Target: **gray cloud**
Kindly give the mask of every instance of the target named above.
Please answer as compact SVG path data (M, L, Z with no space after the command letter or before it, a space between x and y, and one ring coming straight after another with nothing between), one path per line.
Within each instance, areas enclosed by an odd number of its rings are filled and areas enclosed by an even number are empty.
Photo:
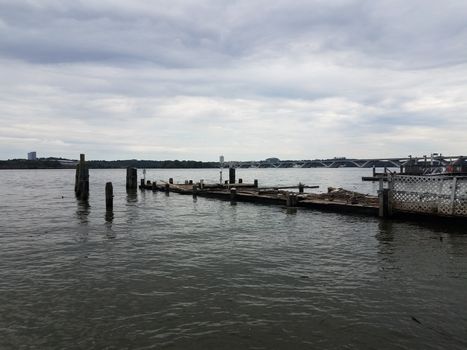
M219 152L241 159L263 158L272 155L288 158L309 158L339 155L358 156L396 155L421 152L462 153L467 143L458 133L466 128L467 62L467 4L463 1L366 1L346 0L324 1L155 1L7 1L0 1L0 121L5 127L0 130L0 158L23 156L26 151L36 149L44 154L73 156L85 149L93 158L185 158L216 159Z

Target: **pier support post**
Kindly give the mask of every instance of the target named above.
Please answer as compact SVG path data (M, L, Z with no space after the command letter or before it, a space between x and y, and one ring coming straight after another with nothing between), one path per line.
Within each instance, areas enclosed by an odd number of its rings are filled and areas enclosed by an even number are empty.
M296 194L295 194L288 192L286 196L286 206L289 207L296 207L297 205L297 198Z
M79 178L79 173L80 165L78 164L76 165L75 180L75 184L74 188L75 194L77 194L79 186L80 176Z
M165 185L165 191L167 195L169 195L170 189L170 185L171 184L167 183Z
M392 197L391 190L389 189L381 189L378 191L379 203L379 217L386 218L391 217L392 215Z
M233 167L229 167L229 184L235 184L236 180L236 169Z
M169 184L173 184L173 178L169 178Z
M299 193L304 193L304 185L301 183L300 182L298 186L299 190Z
M230 200L231 204L236 204L236 198L237 192L236 188L231 188L230 191Z
M107 182L105 188L106 207L106 210L109 211L113 210L113 187L112 182Z
M80 161L78 165L76 170L75 181L75 193L78 198L82 200L87 200L89 196L89 170L85 162L85 155L80 153Z
M155 191L157 190L157 185L156 181L153 181L152 184L152 190Z
M140 189L144 189L145 185L144 179L140 179Z
M198 190L196 185L194 184L192 187L192 194L194 199L198 198L197 197L197 190Z
M295 214L297 211L297 195L293 193L288 192L286 195L286 201L287 213L290 214Z
M258 180L256 179L254 179L254 187L257 188L258 186Z
M126 187L129 189L136 189L137 187L137 169L135 168L129 167L127 168L126 183Z
M242 184L243 183L243 179L241 178L239 178L238 181L239 184Z

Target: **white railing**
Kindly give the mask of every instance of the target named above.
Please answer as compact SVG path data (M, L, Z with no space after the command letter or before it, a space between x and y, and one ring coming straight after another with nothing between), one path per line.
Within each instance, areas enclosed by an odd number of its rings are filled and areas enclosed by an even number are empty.
M438 215L467 217L467 176L420 176L394 175L390 177L390 187L392 194L392 207L394 211L404 211L420 213L429 213Z

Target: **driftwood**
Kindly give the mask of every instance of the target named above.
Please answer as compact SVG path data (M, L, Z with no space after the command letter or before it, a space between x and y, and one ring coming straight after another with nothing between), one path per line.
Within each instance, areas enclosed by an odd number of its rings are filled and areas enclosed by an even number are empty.
M374 196L369 195L351 191L340 188L329 187L327 193L315 194L309 194L306 196L310 199L316 199L330 201L339 201L352 204L357 204L374 205L378 204L378 198Z

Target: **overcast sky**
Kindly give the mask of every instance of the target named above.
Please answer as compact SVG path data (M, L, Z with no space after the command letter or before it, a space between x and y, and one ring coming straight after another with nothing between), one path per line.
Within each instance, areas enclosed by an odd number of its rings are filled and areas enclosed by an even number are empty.
M249 160L276 157L283 159L308 159L341 156L361 158L418 155L440 152L454 155L467 154L467 1L411 0L283 0L206 1L78 0L0 0L0 159L25 158L28 151L37 151L39 156L58 156L77 158L82 151L91 159L178 159L217 160L221 153L229 160Z

